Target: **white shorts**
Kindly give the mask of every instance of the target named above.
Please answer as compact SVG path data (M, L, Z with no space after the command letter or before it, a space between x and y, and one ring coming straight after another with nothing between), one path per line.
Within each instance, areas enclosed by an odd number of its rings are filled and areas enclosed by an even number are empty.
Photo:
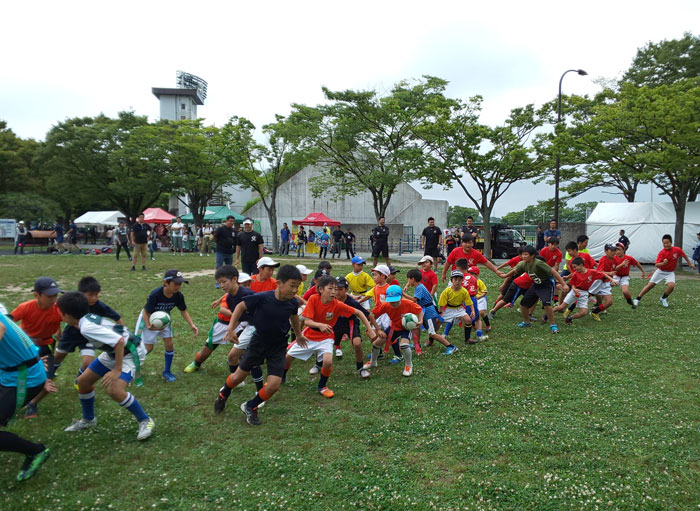
M307 348L300 347L298 343L294 342L291 348L287 351L287 355L302 360L308 360L315 352L318 358L319 357L326 353L333 354L333 339L329 338L321 341L317 341L307 340Z
M613 275L613 280L621 286L629 286L630 279L629 276L623 276Z
M243 322L237 327L235 331L238 336L238 343L234 343L233 347L237 349L243 350L247 349L255 332L255 328L253 325L249 325L247 322Z
M444 311L441 314L441 315L446 323L450 323L456 320L461 320L464 316L468 314L463 307L451 308L453 307L446 307Z
M384 330L388 329L391 325L391 320L389 316L385 313L376 318L376 320L377 324Z
M665 281L665 283L675 283L675 272L663 271L657 268L650 279L650 283L656 284L662 281Z
M131 375L132 379L136 376L135 372L136 368L130 352L126 352L122 361L122 367L121 372L126 373ZM115 365L115 359L109 356L106 352L102 352L97 359L99 362L110 370L113 370ZM140 365L143 365L146 357L146 349L142 342L137 349L139 357Z
M137 320L135 335L140 335L144 344L155 345L159 338L172 338L173 336L171 326L169 323L163 330L150 330L145 327L145 323L143 319L143 310Z
M588 293L592 295L596 295L603 296L612 295L611 286L610 282L600 279L593 282L593 284L589 288Z
M218 321L212 325L212 329L210 331L209 336L205 344L211 339L212 344L226 344L225 337L228 330L229 323L223 323ZM239 334L248 326L248 322L241 322L235 330L235 334Z
M487 298L488 297L484 296L477 300L477 306L480 312L481 311L487 311L488 309Z
M588 308L588 299L589 295L588 291L583 290L579 290L579 295L577 298L573 290L570 290L567 294L563 301L568 305L575 303L577 308L586 309Z

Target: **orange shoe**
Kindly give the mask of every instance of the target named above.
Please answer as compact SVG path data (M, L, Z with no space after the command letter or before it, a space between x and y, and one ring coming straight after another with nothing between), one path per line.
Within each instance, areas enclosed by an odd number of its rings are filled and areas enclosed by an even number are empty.
M327 387L324 387L318 390L325 398L333 398L334 396L334 392Z

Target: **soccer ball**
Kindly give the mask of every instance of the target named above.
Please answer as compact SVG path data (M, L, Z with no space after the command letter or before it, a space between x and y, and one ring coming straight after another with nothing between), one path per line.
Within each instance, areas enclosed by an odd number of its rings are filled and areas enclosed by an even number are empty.
M412 313L408 313L403 315L401 320L403 328L407 330L412 330L416 329L419 325L418 321L418 317Z
M150 322L153 328L160 330L164 329L165 327L169 325L171 320L170 316L167 312L161 311L157 311L150 315Z

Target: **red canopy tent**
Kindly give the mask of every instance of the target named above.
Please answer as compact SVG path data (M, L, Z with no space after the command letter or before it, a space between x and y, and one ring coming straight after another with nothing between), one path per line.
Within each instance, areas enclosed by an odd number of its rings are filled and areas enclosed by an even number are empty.
M302 225L321 226L325 225L330 226L338 226L342 224L338 221L328 218L324 213L310 213L307 217L301 220L292 220L293 225Z
M144 217L144 222L151 224L169 224L177 217L160 208L148 208L143 211Z

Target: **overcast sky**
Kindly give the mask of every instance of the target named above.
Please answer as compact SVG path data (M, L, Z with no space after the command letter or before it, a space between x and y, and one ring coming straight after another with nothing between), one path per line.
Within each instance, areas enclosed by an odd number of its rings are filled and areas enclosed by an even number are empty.
M398 80L433 75L449 80L448 94L454 97L484 96L482 122L501 124L512 108L532 103L538 106L556 96L560 74L571 68L584 68L590 76L566 75L563 93L592 94L599 90L593 79L619 77L629 66L638 48L650 41L679 38L687 31L697 31L700 1L663 1L514 2L422 1L313 1L222 2L140 1L103 2L65 1L6 2L3 8L3 26L0 37L4 51L0 73L0 115L19 136L43 139L52 125L69 117L109 114L131 109L154 120L159 116L158 100L151 94L151 87L174 87L176 70L181 69L204 78L209 83L208 98L198 114L211 124L223 125L231 115L245 116L259 126L289 112L292 101L312 105L322 102L321 87L388 90ZM553 187L518 184L495 207L499 216L553 195ZM424 190L424 197L448 199L451 204L468 205L462 191ZM617 196L591 191L578 200L621 200ZM636 200L650 201L650 189L645 186Z

